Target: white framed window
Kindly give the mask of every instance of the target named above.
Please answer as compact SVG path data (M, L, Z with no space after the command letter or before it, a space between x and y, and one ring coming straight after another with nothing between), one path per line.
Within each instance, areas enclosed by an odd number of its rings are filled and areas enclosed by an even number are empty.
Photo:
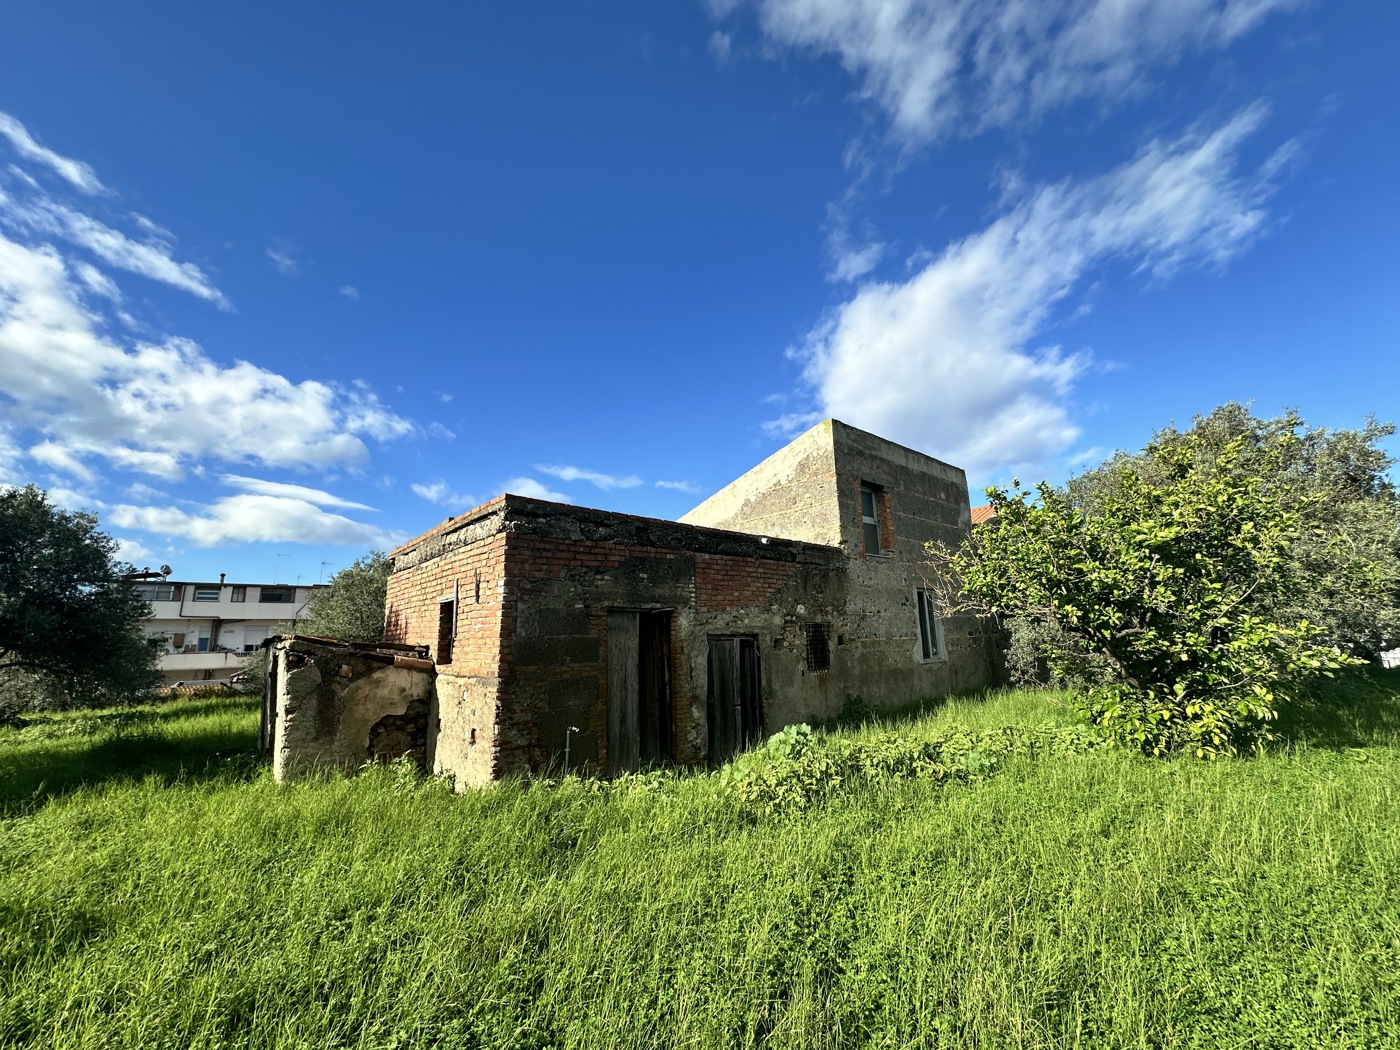
M936 599L932 592L924 589L918 589L915 593L920 645L920 658L924 661L942 660L946 656L944 648L942 627Z
M290 587L281 587L265 586L260 588L259 597L259 603L276 603L289 604L295 601L295 590Z
M879 514L879 505L880 489L870 484L862 482L860 490L861 508L864 548L866 555L877 555L881 553Z
M216 602L220 600L221 590L220 586L195 586L193 592L192 600L196 602Z

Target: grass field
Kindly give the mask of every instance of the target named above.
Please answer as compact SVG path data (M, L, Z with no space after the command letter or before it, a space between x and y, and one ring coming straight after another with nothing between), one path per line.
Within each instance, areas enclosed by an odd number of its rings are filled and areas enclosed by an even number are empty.
M459 796L393 768L279 789L254 754L255 702L224 699L189 700L140 711L64 716L0 734L0 1046L57 1048L324 1047L1400 1047L1400 673L1333 682L1320 705L1287 725L1295 742L1261 758L1212 763L1149 760L1114 749L1007 759L974 782L855 782L800 814L755 814L720 775L645 776L616 783L513 784ZM962 700L839 733L853 744L942 739L958 724L979 730L1071 721L1056 693L1008 693Z

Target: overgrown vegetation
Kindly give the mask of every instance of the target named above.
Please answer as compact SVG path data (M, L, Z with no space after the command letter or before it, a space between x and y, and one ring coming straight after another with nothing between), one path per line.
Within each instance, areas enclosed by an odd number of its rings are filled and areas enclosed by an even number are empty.
M399 766L279 788L252 757L254 702L198 700L128 711L55 716L0 734L0 971L0 1045L30 1048L658 1047L1386 1047L1400 1041L1400 676L1377 673L1328 681L1290 714L1293 743L1249 762L1150 761L1121 748L1009 751L965 776L905 776L937 751L951 768L997 739L1074 739L1070 694L1020 691L958 701L834 731L788 734L801 748L775 744L723 774L645 774L620 780L513 783L459 797ZM828 779L798 807L749 805L740 784L766 767L810 760L866 772Z
M935 574L949 581L948 604L1011 618L1011 665L1022 679L1033 676L1041 660L1058 680L1084 687L1083 713L1114 737L1157 756L1185 750L1205 758L1255 749L1270 739L1280 708L1310 675L1332 672L1392 639L1400 595L1400 504L1384 472L1391 462L1375 444L1394 429L1372 422L1361 432L1308 429L1295 414L1259 421L1238 405L1226 405L1185 432L1163 431L1140 454L1121 454L1062 489L1047 485L986 490L997 517L957 550L934 549Z

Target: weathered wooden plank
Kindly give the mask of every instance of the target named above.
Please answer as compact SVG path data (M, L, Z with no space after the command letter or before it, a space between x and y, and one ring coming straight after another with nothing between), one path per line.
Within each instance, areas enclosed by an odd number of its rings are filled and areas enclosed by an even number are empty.
M607 741L608 769L611 774L634 771L639 767L640 758L639 749L639 617L636 611L608 611L608 728Z

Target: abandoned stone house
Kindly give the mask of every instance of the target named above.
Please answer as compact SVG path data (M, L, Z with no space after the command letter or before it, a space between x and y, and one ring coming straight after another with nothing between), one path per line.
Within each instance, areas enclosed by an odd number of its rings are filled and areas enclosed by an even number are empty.
M655 764L716 763L785 724L834 716L852 694L879 707L994 683L1001 658L994 636L976 616L943 616L923 578L925 541L959 541L971 526L964 471L832 419L810 430L674 522L504 495L432 529L394 551L386 605L388 647L354 665L322 650L318 665L315 646L289 638L274 648L274 690L268 708L285 772L327 764L355 767L378 753L367 739L391 720L398 751L414 750L434 772L452 774L461 786L564 768L609 774ZM309 711L307 683L338 675L340 694ZM393 687L379 690L355 684L377 669L392 670ZM349 688L369 713L327 715L324 704L345 707ZM403 727L420 724L421 740L405 741Z

